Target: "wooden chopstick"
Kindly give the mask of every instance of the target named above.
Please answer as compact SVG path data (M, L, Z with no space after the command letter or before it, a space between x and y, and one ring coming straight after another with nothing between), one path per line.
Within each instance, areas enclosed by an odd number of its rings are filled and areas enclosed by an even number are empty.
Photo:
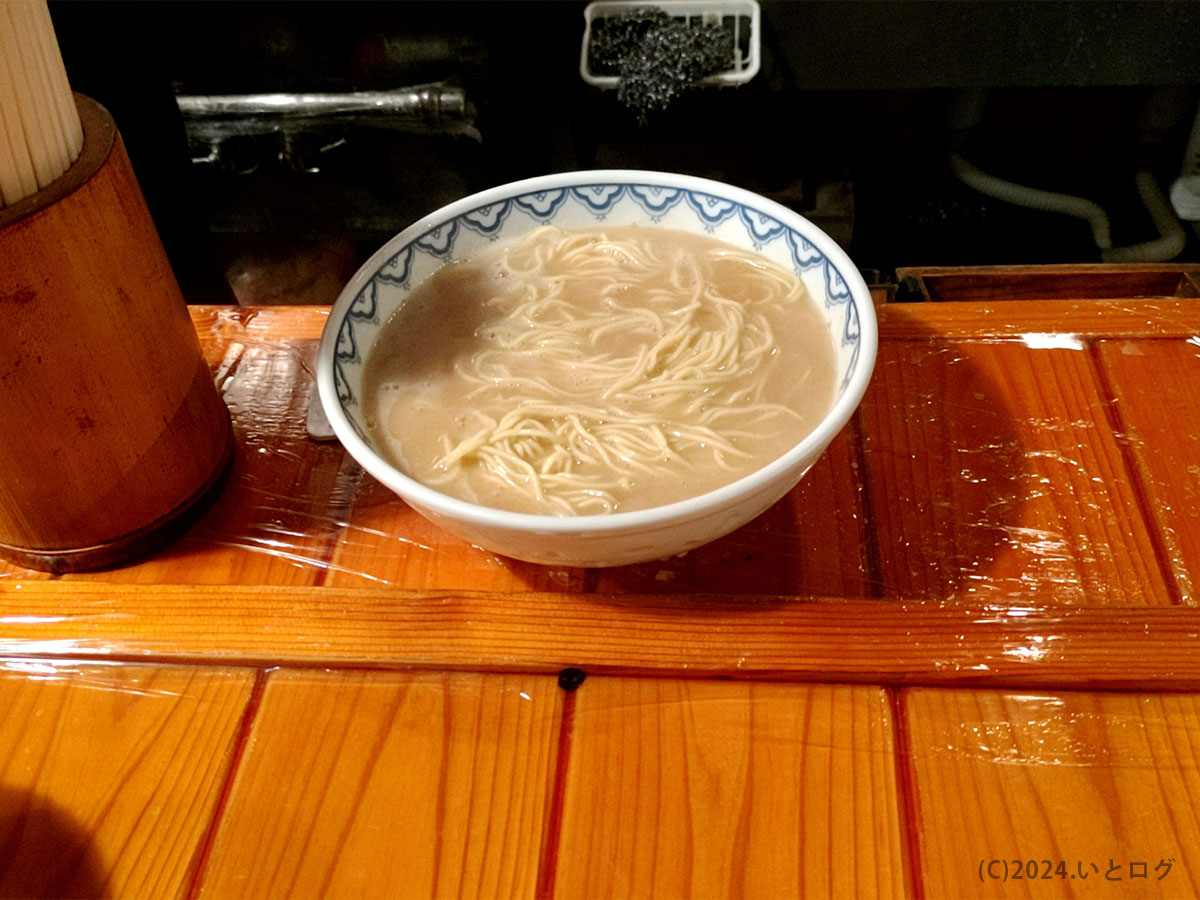
M83 133L45 0L0 0L0 206L7 206L47 186L66 171L78 156L83 146Z

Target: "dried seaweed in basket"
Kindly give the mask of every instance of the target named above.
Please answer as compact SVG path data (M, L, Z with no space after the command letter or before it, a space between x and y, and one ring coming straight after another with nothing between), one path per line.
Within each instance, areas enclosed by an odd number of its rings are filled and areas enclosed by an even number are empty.
M618 77L617 98L635 114L640 124L647 124L651 113L663 111L680 95L708 76L731 67L734 61L734 42L732 30L720 24L689 24L686 20L675 18L658 8L638 7L620 15L602 18L593 22L588 61L596 71L617 73Z

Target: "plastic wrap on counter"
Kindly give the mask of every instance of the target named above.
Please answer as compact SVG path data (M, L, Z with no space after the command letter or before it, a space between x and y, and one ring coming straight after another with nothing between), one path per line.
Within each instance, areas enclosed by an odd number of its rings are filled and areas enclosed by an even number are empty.
M198 320L208 358L235 425L239 451L232 477L215 507L180 540L141 564L81 577L140 582L307 584L571 591L690 592L1020 602L1038 606L1193 603L1191 571L1200 558L1197 542L1200 441L1199 403L1189 393L1161 390L1200 366L1198 340L1089 340L1073 335L1030 334L1004 340L911 339L883 342L870 392L853 420L791 495L747 527L682 557L618 569L560 570L507 560L464 544L425 522L364 472L336 444L311 439L305 426L314 396L314 360L324 311L223 309ZM2 574L8 580L46 577L9 565Z
M531 593L612 598L661 596L685 608L769 598L771 602L868 601L908 609L962 609L964 622L1015 622L1008 610L1028 610L1049 632L1014 631L1000 661L1054 657L1056 610L1164 608L1195 605L1194 573L1200 562L1200 392L1176 388L1200 376L1200 337L1026 332L980 337L886 316L873 384L854 418L796 489L757 520L718 541L678 557L629 567L590 570L542 566L506 559L455 539L421 517L362 470L335 442L312 439L306 426L314 396L314 361L326 309L279 308L202 310L194 314L207 358L234 422L237 458L228 484L210 511L182 537L149 558L117 569L57 578L7 564L0 572L0 587L55 579L63 584L240 585L310 588ZM931 673L993 671L995 659L964 653L928 660ZM37 641L25 626L20 640Z
M635 870L590 852L597 835L637 834L619 844L627 855L639 844L694 849L668 858L692 860L688 884L707 884L753 852L790 864L746 870L834 879L819 891L870 877L905 879L905 844L932 896L973 896L976 874L1006 883L1017 860L1064 862L1072 873L1153 871L1185 894L1196 866L1193 810L1200 760L1200 694L993 690L597 676L574 670L551 673L403 672L383 670L80 662L11 657L0 664L0 756L6 762L0 832L12 852L0 869L0 890L19 896L62 896L65 884L85 896L123 896L140 875L137 860L166 843L212 847L201 877L206 885L227 885L262 869L262 853L272 854L269 873L295 862L278 848L304 843L271 839L293 827L301 834L339 834L347 817L394 842L399 822L460 834L444 824L486 820L489 830L506 815L550 809L562 895L607 895L612 884L589 881ZM824 863L835 847L853 847L879 867L856 871ZM155 878L187 882L187 868L156 865ZM318 840L310 853L344 853L339 841ZM428 777L416 760L436 768L443 778ZM401 789L414 777L424 780L422 790Z
M1197 696L994 691L591 677L566 681L548 675L447 672L269 670L207 667L10 662L0 667L0 759L6 760L0 833L8 852L0 868L0 892L7 896L121 896L157 892L265 895L284 885L305 896L322 883L338 893L386 894L395 877L388 851L405 835L409 884L424 897L443 858L447 878L485 882L499 867L523 895L552 879L558 896L644 895L656 884L666 892L722 896L751 876L758 894L862 896L868 886L922 883L930 896L999 896L1032 864L1049 896L1061 896L1065 881L1094 877L1108 896L1190 896L1197 860L1193 807L1200 761Z

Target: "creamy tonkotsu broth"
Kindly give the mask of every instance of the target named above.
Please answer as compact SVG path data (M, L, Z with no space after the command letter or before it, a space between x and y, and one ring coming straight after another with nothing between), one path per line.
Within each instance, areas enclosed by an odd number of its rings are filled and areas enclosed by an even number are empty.
M760 256L708 237L653 227L624 226L582 231L543 228L471 259L447 265L417 288L384 326L366 364L364 388L368 425L379 449L406 474L444 493L490 507L529 513L572 515L634 510L674 502L718 488L762 467L794 446L820 422L835 400L836 354L822 314L797 276Z

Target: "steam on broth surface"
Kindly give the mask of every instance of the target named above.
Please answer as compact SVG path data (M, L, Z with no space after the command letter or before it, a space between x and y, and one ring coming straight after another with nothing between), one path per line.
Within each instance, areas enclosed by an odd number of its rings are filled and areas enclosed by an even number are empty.
M651 227L623 226L577 232L546 227L469 260L449 264L416 289L384 326L366 363L364 387L368 427L386 457L411 477L449 495L488 506L521 512L562 515L591 514L649 508L707 492L753 472L790 449L817 425L834 402L837 361L822 314L797 276L764 258L705 236Z

